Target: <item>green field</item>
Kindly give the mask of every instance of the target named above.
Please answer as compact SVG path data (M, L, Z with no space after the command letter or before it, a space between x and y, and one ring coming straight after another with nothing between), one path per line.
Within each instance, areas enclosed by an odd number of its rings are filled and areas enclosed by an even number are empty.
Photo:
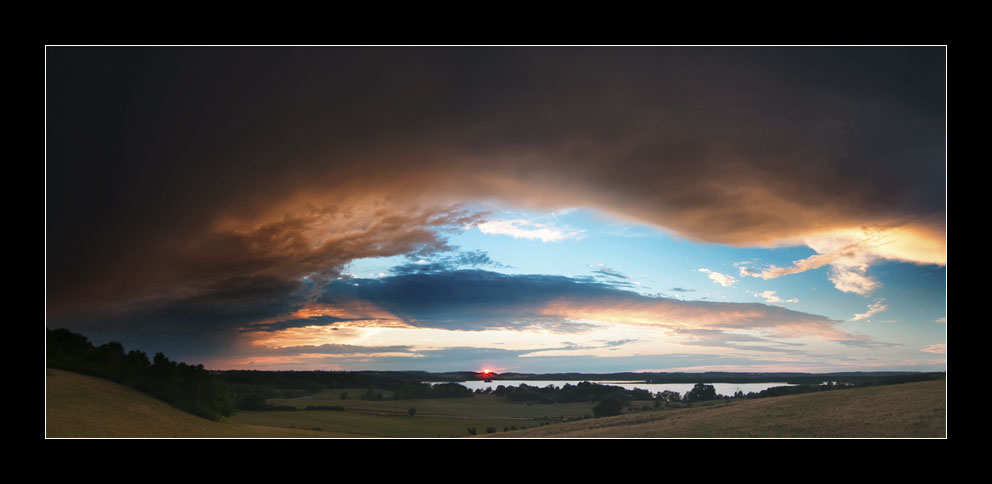
M308 406L331 405L344 407L347 411L240 411L228 421L256 425L327 430L376 437L468 437L468 428L475 428L478 434L484 434L490 426L495 429L533 427L569 419L577 419L592 414L592 403L572 403L541 405L518 402L507 402L501 397L490 395L476 395L470 398L425 399L370 401L350 398L341 400L340 395L344 391L351 395L360 395L365 389L337 389L320 392L312 396L290 399L269 399L268 403L292 406L302 410ZM414 417L407 414L410 407L417 409ZM381 391L386 398L390 397L389 392Z
M860 388L730 402L702 407L658 411L565 423L521 431L493 434L497 437L640 438L659 437L784 437L788 438L811 437L946 437L946 380Z
M944 437L946 433L945 380L842 390L741 401L722 400L694 404L692 408L654 409L649 402L636 402L619 417L583 418L592 414L592 403L545 404L510 402L493 395L476 395L470 398L424 399L370 401L354 399L367 389L335 389L295 399L269 399L269 403L297 407L297 411L242 411L217 423L182 412L143 393L97 378L51 369L46 372L47 388L46 436L51 437L418 437L430 438L470 437L469 428L475 428L478 436L515 437ZM345 411L301 410L312 405L344 406ZM407 414L410 407L417 408L415 417ZM354 397L341 400L343 390ZM497 432L487 435L486 427L494 428ZM651 410L638 410L646 404ZM525 430L504 431L512 427Z
M417 416L437 416L470 417L490 416L502 418L548 419L574 418L592 414L593 403L530 404L522 402L508 402L504 398L489 394L477 394L470 398L390 400L391 392L380 391L386 399L379 401L369 401L352 398L344 400L339 398L341 392L345 391L352 395L358 395L365 391L361 389L323 391L310 396L292 399L268 398L267 403L292 406L303 410L306 406L325 405L341 406L350 411L370 412L387 414L406 415L410 406L417 409Z

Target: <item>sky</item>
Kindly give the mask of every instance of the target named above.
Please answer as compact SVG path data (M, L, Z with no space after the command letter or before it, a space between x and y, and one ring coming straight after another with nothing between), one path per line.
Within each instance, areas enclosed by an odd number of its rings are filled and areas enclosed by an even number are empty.
M696 371L945 371L946 365L946 48L940 47L60 47L46 47L46 326L81 332L97 344L109 341L213 369L555 372Z

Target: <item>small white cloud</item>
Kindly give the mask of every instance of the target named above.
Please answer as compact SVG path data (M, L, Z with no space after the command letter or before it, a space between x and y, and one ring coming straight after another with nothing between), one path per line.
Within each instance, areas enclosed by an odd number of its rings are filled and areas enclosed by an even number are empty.
M712 271L705 268L701 268L697 270L700 272L706 273L710 279L716 283L721 285L725 287L732 287L737 281L734 277L720 273Z
M946 354L946 344L934 344L922 349L921 351L930 353L941 354Z
M850 321L855 321L869 318L874 315L886 310L887 306L884 298L882 298L873 303L868 306L868 310L864 313L860 313L855 315Z
M740 277L761 277L761 272L752 271L749 266L755 262L752 260L747 260L733 263L734 267L738 267Z
M739 275L742 277L761 277L761 273L752 271L746 266L739 266Z
M516 238L539 240L543 242L554 242L581 236L585 231L564 229L551 225L537 223L521 219L512 220L498 220L479 223L477 227L483 233L491 235L507 235Z
M935 321L935 322L945 324L947 323L947 319L946 316L944 317L942 317L936 320Z
M767 290L760 293L751 293L756 297L762 298L766 300L766 302L771 303L787 302L788 303L797 303L800 301L796 298L785 300L781 299L776 295L776 291Z

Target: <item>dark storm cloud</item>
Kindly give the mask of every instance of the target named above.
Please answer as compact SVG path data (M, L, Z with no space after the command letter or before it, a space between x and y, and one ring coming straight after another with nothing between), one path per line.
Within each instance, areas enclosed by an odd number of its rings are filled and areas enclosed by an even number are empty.
M386 311L410 326L454 330L482 330L500 328L523 330L538 329L562 333L586 331L595 328L594 324L631 324L684 331L710 329L731 331L755 330L781 337L813 336L831 340L861 340L865 338L842 332L833 326L838 322L824 317L756 303L728 303L679 300L641 295L605 284L582 282L563 276L533 275L510 275L478 270L462 270L450 272L407 274L375 279L355 279L331 282L314 302L336 307L354 307L356 302L367 304L376 311ZM692 333L696 339L717 339L721 333ZM729 340L746 336L728 335Z
M437 255L411 263L395 266L389 270L393 275L406 275L413 274L452 271L467 267L480 267L503 268L510 267L492 260L483 250L457 252L451 255Z
M742 245L773 242L817 230L876 224L915 224L942 235L944 207L944 49L931 48L54 48L46 49L47 142L46 193L47 294L49 317L60 321L135 310L142 320L217 327L299 306L314 297L305 275L326 282L353 258L405 254L429 255L450 250L444 236L472 222L451 204L482 198L499 198L531 207L591 206L701 240ZM437 300L438 295L402 282L405 272L383 286L368 285L384 301L439 323L462 324L457 305L482 303L480 293L444 285L466 301L435 311L416 299ZM479 280L513 303L528 304L540 299L495 280ZM545 297L560 280L534 278L525 285ZM609 289L577 284L568 287L578 293ZM323 297L342 296L336 283ZM453 267L437 261L440 273Z
M353 279L346 281L335 281L328 285L316 302L334 305L346 305L354 301L367 301L392 313L411 325L466 330L482 330L497 327L525 328L542 323L559 323L558 329L564 331L572 327L557 317L542 316L538 311L548 302L565 295L578 297L620 293L606 285L575 282L566 277L538 275L514 276L479 270L462 270L450 272L410 273L376 279ZM575 328L588 328L586 324L577 324Z
M270 323L255 324L249 327L242 328L240 332L254 332L258 331L267 332L273 332L280 331L291 328L297 328L311 326L329 326L337 323L355 321L357 319L349 318L341 318L330 316L313 316L313 317L284 320Z
M216 325L221 326L235 324L248 318L262 318L284 313L294 308L294 299L298 299L299 284L279 278L259 276L261 277L234 277L220 280L210 285L202 291L189 296L155 302L146 302L138 309L139 313L144 310L148 316L165 320L186 321L198 325Z

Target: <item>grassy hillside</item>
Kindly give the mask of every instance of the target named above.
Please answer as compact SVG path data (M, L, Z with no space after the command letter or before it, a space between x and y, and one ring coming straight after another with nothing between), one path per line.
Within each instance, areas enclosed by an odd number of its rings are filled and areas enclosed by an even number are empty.
M841 390L732 402L706 407L650 412L587 420L488 435L488 437L791 437L946 437L946 380Z
M682 409L637 410L621 416L556 423L591 413L590 402L551 405L510 402L492 395L479 395L465 399L433 399L368 401L339 399L340 391L325 392L294 399L273 399L276 403L302 408L309 405L341 405L348 411L243 411L219 422L203 419L176 409L152 397L107 380L49 368L47 375L46 435L50 437L468 437L467 428L477 428L479 436L500 437L944 437L946 433L945 380L841 390L740 401L721 400ZM418 409L415 418L406 414L409 406ZM518 431L502 431L510 426L531 428ZM496 433L485 434L486 427L496 428ZM635 409L651 402L634 402Z
M183 412L145 394L103 379L49 368L46 372L46 437L194 437L349 437L353 435L299 429L279 428L211 421Z

